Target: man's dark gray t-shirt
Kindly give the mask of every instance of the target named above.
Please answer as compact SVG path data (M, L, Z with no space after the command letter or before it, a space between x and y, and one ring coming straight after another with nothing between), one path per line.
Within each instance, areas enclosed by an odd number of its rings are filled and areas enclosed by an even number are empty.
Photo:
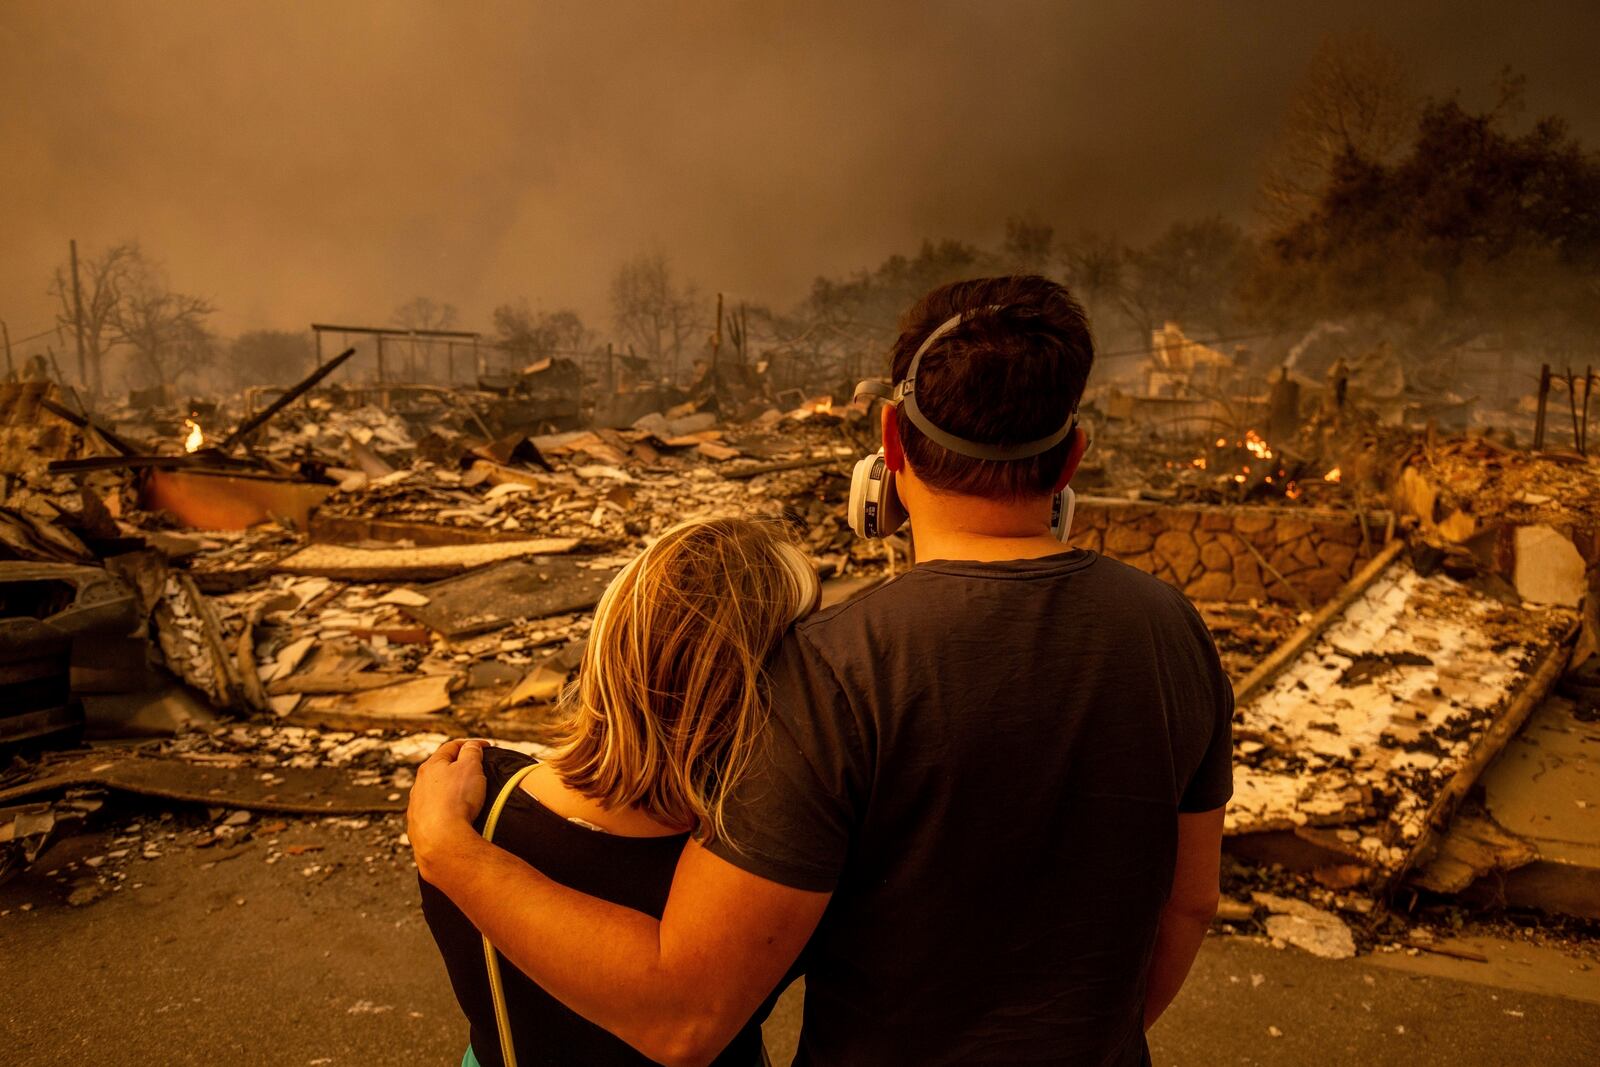
M793 887L835 893L806 954L807 985L799 1064L852 1065L990 1063L1137 1064L1147 1059L1142 1027L1145 976L1174 868L1178 813L1217 809L1231 796L1231 690L1206 627L1181 593L1148 575L1090 552L1074 551L1030 561L933 562L799 624L769 662L774 707L753 767L727 808L728 838L712 851L754 874Z

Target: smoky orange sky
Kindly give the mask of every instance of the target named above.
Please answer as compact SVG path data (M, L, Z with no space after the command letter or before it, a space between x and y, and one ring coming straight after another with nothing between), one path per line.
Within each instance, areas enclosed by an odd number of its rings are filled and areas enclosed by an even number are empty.
M322 321L387 322L398 303L418 294L458 305L464 327L487 329L490 308L508 299L575 308L608 333L607 285L620 261L659 249L703 289L786 307L818 276L866 268L930 235L994 242L1007 216L1031 211L1066 235L1088 226L1140 240L1176 219L1219 213L1247 223L1259 163L1294 84L1323 34L1368 28L1413 60L1417 90L1481 98L1506 62L1528 75L1528 114L1559 112L1590 145L1600 142L1600 5L1447 3L711 3L93 2L6 0L0 7L0 309L15 338L52 324L47 279L74 236L85 253L129 237L166 265L172 286L214 299L221 333Z

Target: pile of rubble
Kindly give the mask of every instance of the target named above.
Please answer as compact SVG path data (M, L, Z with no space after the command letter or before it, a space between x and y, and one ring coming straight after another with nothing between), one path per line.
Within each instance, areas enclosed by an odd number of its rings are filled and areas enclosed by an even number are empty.
M1575 526L1594 528L1600 525L1600 477L1596 477L1596 461L1573 452L1545 452L1536 454L1510 449L1488 438L1481 436L1418 444L1406 466L1400 491L1415 501L1413 508L1420 515L1425 505L1435 523L1469 535L1487 524Z
M0 602L49 665L49 682L0 715L0 744L64 730L61 714L75 708L88 735L124 743L27 758L0 770L0 869L29 863L49 840L93 818L113 791L216 809L202 827L159 831L199 848L255 835L270 843L269 813L382 823L401 812L415 765L445 737L475 734L537 752L583 653L593 607L612 575L665 528L688 517L737 513L789 523L812 556L834 601L891 576L910 545L857 540L844 523L850 462L874 443L865 411L820 399L735 422L691 402L614 428L494 436L477 411L439 391L393 411L364 398L313 393L244 418L251 431L179 455L127 418L112 427L29 386L38 429L25 433L13 418L1 438L11 464L0 522ZM1395 513L1330 507L1369 492L1326 477L1291 499L1277 481L1226 482L1192 458L1156 467L1133 491L1080 498L1079 543L1148 570L1195 598L1237 688L1236 795L1226 828L1234 855L1305 871L1307 880L1240 880L1230 922L1309 949L1342 955L1375 941L1366 919L1412 868L1421 867L1512 711L1540 687L1578 624L1570 589L1547 603L1501 575L1500 550L1401 554ZM1586 515L1595 490L1557 485L1578 465L1504 455L1488 442L1422 443L1398 481L1435 490L1418 530L1435 543L1441 518L1467 499L1549 522L1552 501ZM1135 440L1104 451L1100 476L1113 486L1149 456ZM70 874L85 897L114 889L117 855ZM1294 507L1238 507L1245 497Z
M1562 608L1506 604L1442 575L1422 577L1403 556L1391 563L1269 683L1240 704L1235 730L1237 761L1227 832L1234 837L1285 829L1329 852L1331 866L1353 869L1328 876L1362 883L1401 870L1425 835L1431 805L1505 709L1576 626L1576 614Z
M137 494L126 487L107 495L119 539L144 549L110 556L108 567L140 595L144 628L171 672L219 708L332 725L446 715L461 729L517 733L539 720L580 658L589 609L617 569L670 524L713 513L759 516L787 522L799 533L825 578L867 578L885 571L886 549L851 537L844 523L845 468L854 448L840 435L844 417L803 408L785 416L773 410L748 425L717 429L714 417L693 411L647 417L632 431L598 430L490 442L459 440L433 460L418 458L411 426L365 408L319 419L291 420L256 447L257 455L286 469L291 459L338 479L303 530L269 518L241 530L174 530L168 514L139 510ZM79 472L34 476L17 487L61 516ZM88 546L66 534L55 556L95 563ZM231 481L217 478L208 495L228 494ZM9 538L16 555L27 557L21 534ZM58 527L40 519L34 540Z

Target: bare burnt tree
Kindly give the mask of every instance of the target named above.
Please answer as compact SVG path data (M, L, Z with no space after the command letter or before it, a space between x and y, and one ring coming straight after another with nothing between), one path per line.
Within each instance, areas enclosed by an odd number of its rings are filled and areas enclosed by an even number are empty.
M123 290L129 277L144 268L144 260L138 242L126 241L107 247L100 255L83 257L78 261L82 302L84 348L90 379L85 385L95 394L104 393L104 366L109 353L116 343L115 321ZM73 329L77 321L70 267L64 264L56 269L48 291L58 299L57 321L66 329Z
M414 331L429 330L449 330L456 326L459 316L455 306L447 302L441 302L419 295L398 306L392 314L391 321L402 329ZM435 351L432 340L412 337L405 351L408 361L406 376L418 380L425 375L424 369L431 364Z
M496 307L491 315L500 346L518 360L531 361L562 353L577 353L586 350L593 343L593 337L576 311L565 309L533 311L525 299Z
M459 319L456 307L450 303L438 302L423 296L417 296L397 307L392 316L392 321L403 329L412 330L445 330L453 328Z
M1369 32L1327 36L1309 63L1302 81L1292 95L1276 141L1267 158L1259 191L1259 209L1270 224L1280 225L1299 217L1312 207L1333 174L1336 162L1348 152L1376 162L1388 162L1408 145L1419 110L1419 102L1409 88L1406 65L1402 57Z
M302 378L309 372L315 359L314 345L311 336L305 332L259 329L242 333L227 346L226 377L236 387L256 385L288 385Z
M1008 270L1024 274L1047 274L1055 259L1054 228L1030 214L1007 218L1002 257Z
M1236 313L1235 293L1250 262L1250 244L1240 227L1217 216L1192 223L1175 223L1152 243L1126 253L1119 295L1125 314L1145 339L1169 319L1219 337L1231 331Z
M207 321L216 308L202 297L176 292L169 288L158 269L140 256L133 261L122 278L120 297L114 306L110 325L114 342L128 347L131 351L133 378L158 385L169 398L173 387L186 375L192 375L213 360L215 345Z
M1114 318L1119 314L1128 272L1129 250L1113 236L1092 231L1085 231L1062 251L1067 283L1077 299L1081 302L1096 330L1096 337L1102 344L1111 331Z
M610 296L615 327L625 342L634 345L638 354L675 378L682 360L685 343L699 332L695 290L693 286L676 278L667 257L660 253L647 253L633 258L622 265L612 280Z
M1374 341L1388 339L1406 356L1407 372L1442 382L1448 377L1451 351L1477 339L1507 349L1583 345L1600 327L1596 281L1600 274L1600 154L1579 141L1558 117L1544 116L1525 129L1510 120L1520 103L1517 78L1502 75L1500 101L1487 111L1470 110L1455 95L1427 101L1405 153L1388 164L1351 152L1341 157L1325 190L1306 213L1269 233L1242 290L1254 315L1274 326L1306 325L1321 320L1358 324Z

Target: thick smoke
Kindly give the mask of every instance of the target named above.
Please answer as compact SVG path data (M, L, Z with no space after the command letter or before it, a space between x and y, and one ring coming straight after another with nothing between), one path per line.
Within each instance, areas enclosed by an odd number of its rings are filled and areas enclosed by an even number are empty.
M1484 85L1506 61L1530 73L1529 111L1564 113L1592 144L1600 124L1600 75L1587 52L1600 30L1593 4L1490 10L1439 2L1430 13L1369 2L1321 5L1043 4L394 3L387 0L317 4L9 2L0 13L0 311L15 335L50 324L47 278L73 236L87 252L132 236L168 266L173 286L213 298L223 332L324 320L385 321L400 301L420 293L461 307L465 326L486 327L491 306L520 296L546 307L574 305L604 328L608 277L626 256L658 248L704 287L783 305L801 296L813 277L868 266L931 235L992 242L1007 216L1030 210L1068 234L1089 226L1143 240L1175 218L1221 214L1247 221L1258 165L1290 89L1322 34L1366 24L1417 58L1419 89Z

